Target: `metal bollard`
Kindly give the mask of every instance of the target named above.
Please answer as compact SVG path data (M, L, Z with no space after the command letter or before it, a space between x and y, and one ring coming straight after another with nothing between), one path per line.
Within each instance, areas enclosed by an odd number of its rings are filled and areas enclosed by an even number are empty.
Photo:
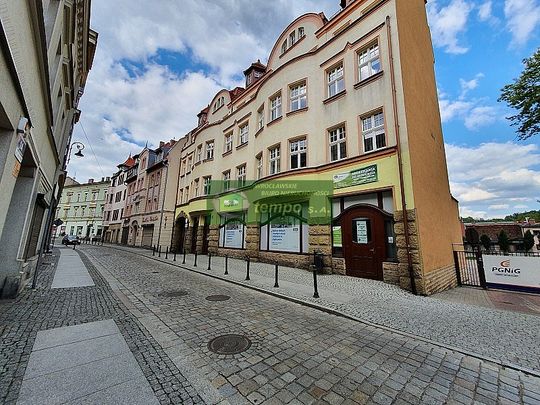
M168 257L169 247L167 246L165 254L165 259L169 260L168 259Z
M176 255L177 253L175 248L174 252L173 261L176 262Z
M186 250L184 247L183 254L183 259L182 264L185 264L186 262Z
M229 274L228 271L228 257L226 254L225 259L225 271L224 275L228 275Z
M152 256L155 256L155 246L152 246Z
M212 253L208 252L208 266L207 270L211 270L211 254Z
M278 264L275 264L275 283L274 288L279 288L278 279Z
M158 249L158 257L161 257L161 246L159 246Z
M314 293L313 297L316 298L320 298L319 296L317 284L317 269L315 266L313 270L314 284Z
M245 281L249 281L250 279L250 259L251 258L247 257L246 262L246 276Z
M197 267L197 251L195 251L194 262L194 267Z

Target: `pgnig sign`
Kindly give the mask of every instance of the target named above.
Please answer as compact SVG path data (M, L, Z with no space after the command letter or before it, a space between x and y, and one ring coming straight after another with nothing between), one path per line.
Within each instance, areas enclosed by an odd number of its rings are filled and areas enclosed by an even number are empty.
M509 286L526 289L538 290L540 293L540 257L505 256L499 255L484 255L484 268L487 283L502 286Z

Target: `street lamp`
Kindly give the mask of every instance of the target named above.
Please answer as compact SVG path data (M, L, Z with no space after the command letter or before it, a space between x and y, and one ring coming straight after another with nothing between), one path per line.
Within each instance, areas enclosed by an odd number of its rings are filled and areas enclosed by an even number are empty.
M76 151L75 156L80 157L84 157L83 153L81 152L84 150L85 146L83 143L77 141L72 143L69 149L67 159L66 166L69 164L71 153L74 145L77 149L77 153Z

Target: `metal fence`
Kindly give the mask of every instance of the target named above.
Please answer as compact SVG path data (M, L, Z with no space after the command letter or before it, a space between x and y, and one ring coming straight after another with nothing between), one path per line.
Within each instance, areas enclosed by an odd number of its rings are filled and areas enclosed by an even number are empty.
M485 277L482 262L481 253L472 251L464 251L454 251L454 258L455 262L457 279L459 285L479 287L485 287Z

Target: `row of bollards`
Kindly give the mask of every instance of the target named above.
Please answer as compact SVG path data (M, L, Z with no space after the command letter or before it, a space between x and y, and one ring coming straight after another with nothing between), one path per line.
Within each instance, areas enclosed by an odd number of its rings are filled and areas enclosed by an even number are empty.
M316 264L319 264L319 265L313 266L313 281L314 291L313 298L320 298L318 288L317 275L320 265L316 260ZM274 288L279 288L279 266L276 262L274 266ZM250 266L251 262L249 256L245 258L246 267L245 265L246 272L245 281L250 281ZM158 255L158 257L161 257L162 251L162 246L152 246L152 256ZM224 275L229 275L229 256L225 254L224 261ZM173 256L172 260L176 262L177 251L172 252L168 246L164 252L166 260L171 253ZM212 271L212 255L210 251L208 254L207 270ZM198 263L198 254L195 250L194 255L193 267L197 267ZM183 250L182 264L186 264L186 258L187 252L185 248Z

